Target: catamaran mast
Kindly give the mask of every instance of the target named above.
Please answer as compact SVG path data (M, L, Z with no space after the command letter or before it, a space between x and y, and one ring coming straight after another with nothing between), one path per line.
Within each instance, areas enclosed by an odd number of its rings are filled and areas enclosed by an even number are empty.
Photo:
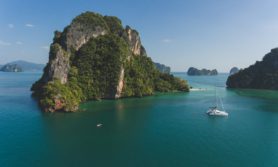
M225 110L221 97L219 97L222 109L223 109L224 112Z
M216 85L215 86L215 106L218 108L217 98Z

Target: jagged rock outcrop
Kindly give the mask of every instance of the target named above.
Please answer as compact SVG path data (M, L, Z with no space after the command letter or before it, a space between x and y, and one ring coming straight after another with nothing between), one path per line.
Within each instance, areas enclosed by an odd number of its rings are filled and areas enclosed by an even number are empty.
M115 98L120 98L121 97L124 84L124 67L121 67L119 78L119 81L117 85L117 90L115 96Z
M43 83L47 83L49 81L56 80L54 79L60 80L62 84L68 83L67 82L68 78L68 74L70 66L70 53L66 52L62 47L62 46L57 43L53 43L51 46L50 54L49 58L49 62L44 70L44 72L43 76L41 80Z
M154 63L156 67L160 72L170 74L171 70L171 68L170 67L163 64L158 63Z
M126 39L128 42L130 49L134 55L141 55L141 39L140 41L139 33L137 31L133 30L132 30L128 25L125 30L125 32L127 35Z
M216 69L211 70L203 69L200 70L196 68L192 67L190 67L187 72L187 75L194 76L206 75L210 76L214 75L218 75L218 73Z
M61 43L64 48L70 53L71 49L77 50L83 45L88 42L91 38L95 38L99 36L100 35L105 35L108 31L107 25L106 25L105 21L101 19L101 15L96 14L95 17L96 17L95 21L97 19L101 20L97 25L93 22L91 22L95 20L90 20L87 22L86 18L82 18L78 17L74 19L71 25L65 28L64 33L62 33L62 39Z
M69 26L66 27L63 32L56 31L53 41L50 48L49 61L40 80L33 84L32 88L33 94L38 100L40 105L44 111L49 112L60 111L74 111L78 110L78 106L82 101L107 98L114 99L123 97L152 95L156 91L171 91L175 90L182 91L189 91L187 82L168 74L161 74L155 67L151 59L147 55L146 51L141 42L139 33L128 26L124 29L121 22L118 18L111 16L104 16L91 12L86 12L76 17Z
M235 67L231 68L231 69L229 73L229 75L232 75L238 72L239 70L239 68Z
M245 69L241 70L237 73L228 77L226 84L228 88L236 88L257 89L267 89L278 90L278 48L276 48L271 50L271 52L265 55L262 61L258 61L254 64Z
M0 71L7 72L23 72L23 70L19 65L15 64L8 64L4 65L3 67L1 67Z

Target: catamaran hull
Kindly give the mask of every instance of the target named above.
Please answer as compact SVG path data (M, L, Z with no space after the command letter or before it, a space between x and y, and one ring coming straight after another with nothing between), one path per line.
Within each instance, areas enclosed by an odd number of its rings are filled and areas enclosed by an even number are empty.
M228 113L223 111L217 110L216 109L212 110L211 109L207 111L207 114L211 116L228 116Z

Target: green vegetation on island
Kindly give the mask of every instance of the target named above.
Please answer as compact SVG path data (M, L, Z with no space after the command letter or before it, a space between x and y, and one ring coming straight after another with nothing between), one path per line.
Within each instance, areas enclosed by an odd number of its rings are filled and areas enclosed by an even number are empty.
M63 32L56 31L53 41L50 48L49 61L40 80L33 84L32 89L33 95L37 98L42 109L47 112L62 111L69 111L67 112L77 111L80 103L88 100L107 99L115 99L125 97L139 97L151 95L156 92L189 91L189 87L186 81L180 79L166 73L161 73L155 66L150 57L148 57L145 50L140 41L139 33L128 26L124 28L121 22L118 18L109 16L104 16L91 12L86 12L76 17L69 26L66 27Z
M228 88L234 88L255 89L265 89L278 90L278 48L276 48L271 50L271 52L265 55L262 61L258 61L254 64L245 69L241 70L234 74L228 77L226 84Z
M210 76L214 75L218 75L218 71L215 69L211 70L203 69L200 70L196 68L192 67L190 67L187 72L188 75L193 76L197 76L206 75Z

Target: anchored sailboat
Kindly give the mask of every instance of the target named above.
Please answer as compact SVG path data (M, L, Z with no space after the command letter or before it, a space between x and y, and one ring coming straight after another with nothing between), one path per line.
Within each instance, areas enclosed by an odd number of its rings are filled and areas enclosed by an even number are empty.
M229 115L225 110L221 99L219 96L219 100L221 104L222 110L219 109L217 101L216 88L215 89L215 105L214 107L210 107L208 111L207 112L208 115L213 116L227 116Z

